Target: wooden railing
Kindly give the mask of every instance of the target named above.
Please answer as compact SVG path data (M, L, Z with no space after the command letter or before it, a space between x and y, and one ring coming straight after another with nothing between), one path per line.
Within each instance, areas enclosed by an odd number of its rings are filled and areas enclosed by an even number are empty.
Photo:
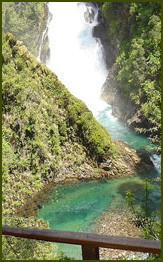
M79 245L83 246L82 247L82 256L83 260L99 260L99 247L109 248L113 249L117 249L133 251L152 253L157 254L161 254L161 241L155 240L151 240L134 238L124 237L105 235L101 235L90 233L86 233L76 232L45 229L24 228L18 227L6 226L2 226L2 235L8 235L18 237L47 241Z

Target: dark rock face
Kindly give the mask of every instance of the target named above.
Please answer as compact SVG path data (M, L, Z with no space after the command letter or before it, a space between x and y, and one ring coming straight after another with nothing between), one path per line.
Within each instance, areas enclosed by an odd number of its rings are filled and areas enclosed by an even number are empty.
M104 57L108 70L112 66L115 60L114 52L113 47L111 44L106 32L107 32L107 30L105 24L102 19L101 15L99 13L99 19L98 17L99 23L99 24L94 27L93 34L94 37L99 38L104 48Z
M121 120L121 121L126 123L133 115L134 117L135 109L136 109L135 106L128 101L121 92L120 88L118 84L115 75L116 77L116 68L114 65L110 70L106 80L103 86L102 91L102 99L112 106L113 108L113 115Z
M102 6L104 2L86 2L86 4L92 5L96 7L101 7Z
M93 22L95 18L95 14L93 6L90 4L86 4L86 11L84 13L84 17L86 22L89 23L93 23Z
M101 98L105 101L112 106L113 111L113 115L128 126L130 128L134 130L136 128L150 128L150 124L148 123L147 119L144 119L143 115L140 109L140 105L137 105L130 100L124 95L118 82L117 81L117 77L118 73L115 62L116 60L116 55L118 54L118 50L116 44L112 45L111 43L111 39L108 38L107 31L107 27L104 20L103 20L100 9L99 11L99 23L98 25L94 27L93 36L100 39L104 49L104 58L109 72L106 80L102 88L102 93Z
M121 88L118 83L116 79L117 72L115 64L114 64L109 71L107 78L102 88L102 96L101 94L102 99L112 106L113 110L113 115L128 126L130 128L134 130L135 126L136 127L142 128L141 127L149 128L149 124L146 119L145 120L140 109L139 105L136 105L130 100L126 97L124 95L121 91Z
M133 122L139 122L140 120L138 117L138 113L135 114L135 105L127 100L122 93L121 90L120 86L118 84L116 79L117 71L115 63L115 59L116 47L111 44L111 40L108 38L107 31L107 27L103 19L100 10L99 13L99 23L95 28L94 26L93 36L100 39L101 42L104 48L104 56L107 67L109 72L106 80L102 88L102 93L101 98L113 107L113 115L115 116L123 122L129 124L127 125L131 127L134 126Z

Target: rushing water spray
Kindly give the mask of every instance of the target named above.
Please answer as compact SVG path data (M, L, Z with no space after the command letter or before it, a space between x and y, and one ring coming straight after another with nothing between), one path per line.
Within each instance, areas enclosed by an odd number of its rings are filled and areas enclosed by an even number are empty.
M49 2L49 9L52 15L52 19L49 25L49 30L48 37L49 35L50 58L46 65L54 71L62 82L69 90L75 96L84 101L90 110L91 110L95 116L99 110L104 109L107 105L105 102L100 100L101 88L107 76L107 72L103 57L103 51L102 46L99 40L93 37L93 28L97 23L98 8L91 6L87 7L86 3L66 2Z

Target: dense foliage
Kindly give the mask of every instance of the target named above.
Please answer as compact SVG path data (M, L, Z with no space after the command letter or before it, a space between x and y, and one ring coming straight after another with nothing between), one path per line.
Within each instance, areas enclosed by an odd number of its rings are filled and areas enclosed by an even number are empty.
M27 47L30 52L36 56L37 56L42 33L46 26L47 14L47 3L45 2L2 2L2 31L6 33L9 32L13 34L17 39L23 41L23 44Z
M115 75L117 82L118 82L119 92L129 100L133 102L139 112L144 120L145 125L141 126L137 125L136 131L149 136L153 142L160 142L161 126L161 3L157 2L130 3L110 2L106 2L102 7L102 12L106 25L107 23L108 36L111 41L113 47L114 45L114 60L117 69Z
M113 158L116 151L115 147L108 132L94 119L92 114L83 102L73 97L57 78L57 76L44 65L38 62L35 58L19 40L18 42L12 34L3 34L2 57L2 123L3 121L2 134L3 143L2 152L2 169L3 173L2 180L2 186L3 214L7 225L18 208L24 204L27 198L31 197L39 191L45 183L49 182L55 178L73 170L77 175L84 162L88 159L95 163L103 161L106 158ZM8 245L10 251L6 250L4 255L5 259L10 259L13 255L14 249L18 257L24 258L23 252L19 254L19 241L6 238L4 238L4 245ZM42 251L39 256L35 250L35 259L49 259L50 254L45 253L43 248L38 246L32 240L28 245ZM21 219L19 225L28 226L32 225L39 226L39 222L33 222L29 217L29 221ZM14 217L10 224L15 225L18 218ZM52 247L47 245L48 249L52 251ZM31 254L27 252L26 257Z
M55 248L57 250L57 246L53 244L47 242L41 241L24 239L8 236L3 236L2 239L2 244L3 248L2 257L3 260L21 260L19 259L28 260L54 260L58 259L57 251L55 256L52 252ZM13 216L12 217L4 216L2 220L3 225L9 225L19 227L24 227L37 228L35 227L44 228L48 228L48 223L42 220L37 220L33 218L29 218L27 219L19 217Z
M141 206L137 206L136 199L134 195L130 190L126 192L126 198L128 205L129 206L131 210L133 215L132 220L135 226L139 228L142 228L143 232L143 238L157 240L161 240L161 228L160 211L153 211L151 205L152 200L151 197L151 181L147 178L144 182L142 193L142 197ZM161 260L161 255L156 255L150 254L149 259L150 260L157 259Z

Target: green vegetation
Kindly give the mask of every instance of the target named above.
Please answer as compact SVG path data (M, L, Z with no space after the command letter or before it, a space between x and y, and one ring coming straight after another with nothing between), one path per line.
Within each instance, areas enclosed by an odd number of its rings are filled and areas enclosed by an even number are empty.
M161 125L161 3L157 2L133 3L120 3L106 2L102 7L102 13L108 29L108 36L110 39L115 52L114 54L116 66L117 69L115 75L119 88L119 93L133 103L137 111L140 111L144 126L138 124L135 130L150 137L153 143L154 142L160 143Z
M57 245L49 242L44 241L32 240L20 238L18 238L10 236L2 236L2 244L3 248L2 259L5 260L45 260L43 261L50 260L71 260L59 249L58 249ZM39 219L39 220L32 217L28 218L12 216L13 217L5 216L2 219L3 226L4 225L9 225L18 227L22 227L39 228L47 229L49 228L48 223L43 220Z
M58 176L64 175L65 172L77 171L82 165L82 169L88 158L94 167L100 162L108 158L112 159L116 154L116 149L108 132L94 119L92 114L83 102L73 97L57 78L57 76L44 65L38 62L34 56L10 33L3 34L2 45L2 120L3 124L2 133L3 144L2 169L3 172L2 181L3 194L2 192L4 223L14 225L40 227L40 222L32 219L16 218L16 210L23 205L29 197L34 196L44 185ZM23 240L22 245L27 244L29 251L24 254L23 247L20 251L21 242L13 238L8 237L4 237L3 240L4 259L31 258L47 260L52 258L51 250L53 248L51 244L46 244L42 247L43 244L38 244L34 241ZM61 253L59 257L64 257ZM41 224L43 227L48 225Z
M9 236L3 236L2 239L2 244L3 248L2 259L5 260L21 260L19 259L28 260L58 260L59 249L57 252L57 250L57 246L51 243L46 242L42 241L23 239ZM27 218L29 219L19 217L11 216L13 217L5 216L4 216L2 220L3 225L9 225L19 227L30 227L37 228L35 227L44 228L48 228L48 223L42 220L37 220L33 218ZM56 253L55 255L51 252L55 249L56 249Z
M37 56L42 33L45 28L47 19L47 2L2 2L2 31L6 33L9 32L13 34L17 39L23 41L23 44L27 47L30 52L36 56Z
M152 209L150 206L151 199L150 198L151 185L149 179L145 179L143 187L142 206L138 206L136 203L136 200L133 193L131 191L127 191L126 194L126 199L129 206L132 212L133 216L132 220L135 226L143 229L143 237L147 239L161 240L161 221L158 216L159 213L160 215L160 211L156 212L152 211ZM149 260L157 259L161 259L161 255L156 255L150 254Z

